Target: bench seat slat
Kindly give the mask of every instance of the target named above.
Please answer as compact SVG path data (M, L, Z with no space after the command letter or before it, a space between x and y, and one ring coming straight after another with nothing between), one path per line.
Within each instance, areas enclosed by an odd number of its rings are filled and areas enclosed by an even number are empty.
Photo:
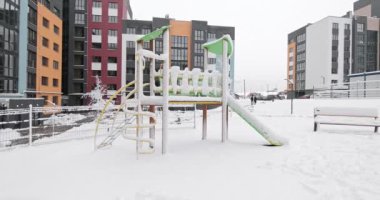
M315 115L320 116L340 116L359 117L370 117L374 118L379 116L377 108L346 108L342 107L338 108L334 107L319 107L315 108Z

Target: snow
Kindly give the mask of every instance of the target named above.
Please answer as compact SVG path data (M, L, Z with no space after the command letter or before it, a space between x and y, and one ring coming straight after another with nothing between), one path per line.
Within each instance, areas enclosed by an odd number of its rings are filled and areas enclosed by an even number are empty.
M59 125L72 125L76 123L78 121L82 120L86 118L86 116L79 114L57 114L56 116L52 116L48 119L45 122L44 120L44 125L54 125L52 124Z
M229 142L221 144L221 115L219 109L209 111L208 141L201 141L201 111L198 112L197 129L187 128L171 129L169 135L169 153L163 157L160 153L161 132L157 130L158 149L154 155L141 155L136 159L134 142L119 138L110 149L93 152L93 140L81 140L27 148L21 148L0 153L0 199L77 199L102 200L106 199L125 200L188 200L211 199L225 200L238 199L248 200L255 199L288 199L333 200L380 199L380 134L373 134L373 128L367 127L333 126L323 125L318 133L313 133L313 110L315 106L380 108L380 100L294 100L295 115L290 115L290 101L260 102L252 109L248 100L241 103L264 123L268 125L278 134L288 139L289 145L281 147L268 147L266 142L236 114L231 113L229 119Z
M17 131L7 128L9 129L0 129L0 148L5 147L11 144L11 140L21 138L20 133L17 132Z

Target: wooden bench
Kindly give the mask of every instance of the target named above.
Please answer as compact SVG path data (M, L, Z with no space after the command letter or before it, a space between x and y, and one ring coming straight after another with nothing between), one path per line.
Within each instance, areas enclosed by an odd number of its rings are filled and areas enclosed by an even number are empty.
M380 123L379 116L377 108L348 108L326 107L318 107L314 109L314 132L317 132L321 124L332 125L343 125L356 126L360 126L375 127L375 133L379 132L378 131L378 127L380 127Z

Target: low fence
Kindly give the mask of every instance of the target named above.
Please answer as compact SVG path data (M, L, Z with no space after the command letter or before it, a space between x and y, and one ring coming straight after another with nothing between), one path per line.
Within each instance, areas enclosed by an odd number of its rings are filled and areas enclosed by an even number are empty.
M95 129L100 110L96 108L87 106L71 107L31 107L27 109L14 109L0 110L0 150L21 146L39 145L59 142L73 140L90 138L94 137ZM172 111L169 119L171 128L184 127L195 128L196 109L192 105L176 108ZM99 125L99 136L107 136L112 128L117 126L122 123L133 123L133 120L124 115L124 111L116 112L116 109L111 108L108 112L106 112L103 119ZM157 114L160 115L160 108L158 108Z
M313 93L313 97L316 98L380 98L380 81L360 81L356 82L352 82L341 84L334 84L327 87L321 88L314 88Z

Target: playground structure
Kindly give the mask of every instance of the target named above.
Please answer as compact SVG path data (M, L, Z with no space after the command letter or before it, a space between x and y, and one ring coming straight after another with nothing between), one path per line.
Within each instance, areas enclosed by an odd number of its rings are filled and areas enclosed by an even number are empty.
M177 66L169 66L170 59L169 36L170 26L165 26L144 36L137 41L136 67L135 72L135 80L120 88L114 95L110 97L100 115L97 122L97 127L99 126L109 105L118 95L122 96L121 103L114 115L114 121L120 113L124 113L125 117L125 123L117 125L113 124L109 136L103 140L99 145L97 141L98 128L96 128L94 143L96 149L103 148L111 145L114 140L120 136L132 140L136 141L136 153L153 153L156 147L155 136L155 128L157 121L155 110L156 105L162 107L162 155L168 152L168 125L169 105L175 105L190 104L203 105L203 124L202 139L207 140L207 105L222 105L222 123L221 140L224 144L228 139L228 106L238 114L273 146L280 146L286 143L286 141L275 135L271 129L260 122L257 118L253 116L241 106L236 101L230 94L229 86L230 82L229 75L229 57L233 54L234 48L232 40L230 36L226 35L215 41L210 42L203 45L204 51L204 70L196 68L192 69L186 68L183 70ZM143 42L153 42L155 45L155 39L162 35L163 39L163 54L158 55L151 51L143 49ZM222 60L221 72L214 67L208 66L208 58L209 52L221 56ZM150 71L150 78L149 83L144 83L143 76L144 69L149 67ZM157 71L155 68L157 59L163 62L162 68ZM150 86L150 96L144 95L144 87ZM149 129L149 137L143 135L143 129ZM126 89L134 85L135 89L126 94ZM143 144L149 144L148 150L143 150ZM143 111L143 106L149 106L149 111ZM129 116L136 118L132 125ZM127 129L133 130L132 136ZM150 66L146 65L150 62ZM133 95L134 99L130 99Z

